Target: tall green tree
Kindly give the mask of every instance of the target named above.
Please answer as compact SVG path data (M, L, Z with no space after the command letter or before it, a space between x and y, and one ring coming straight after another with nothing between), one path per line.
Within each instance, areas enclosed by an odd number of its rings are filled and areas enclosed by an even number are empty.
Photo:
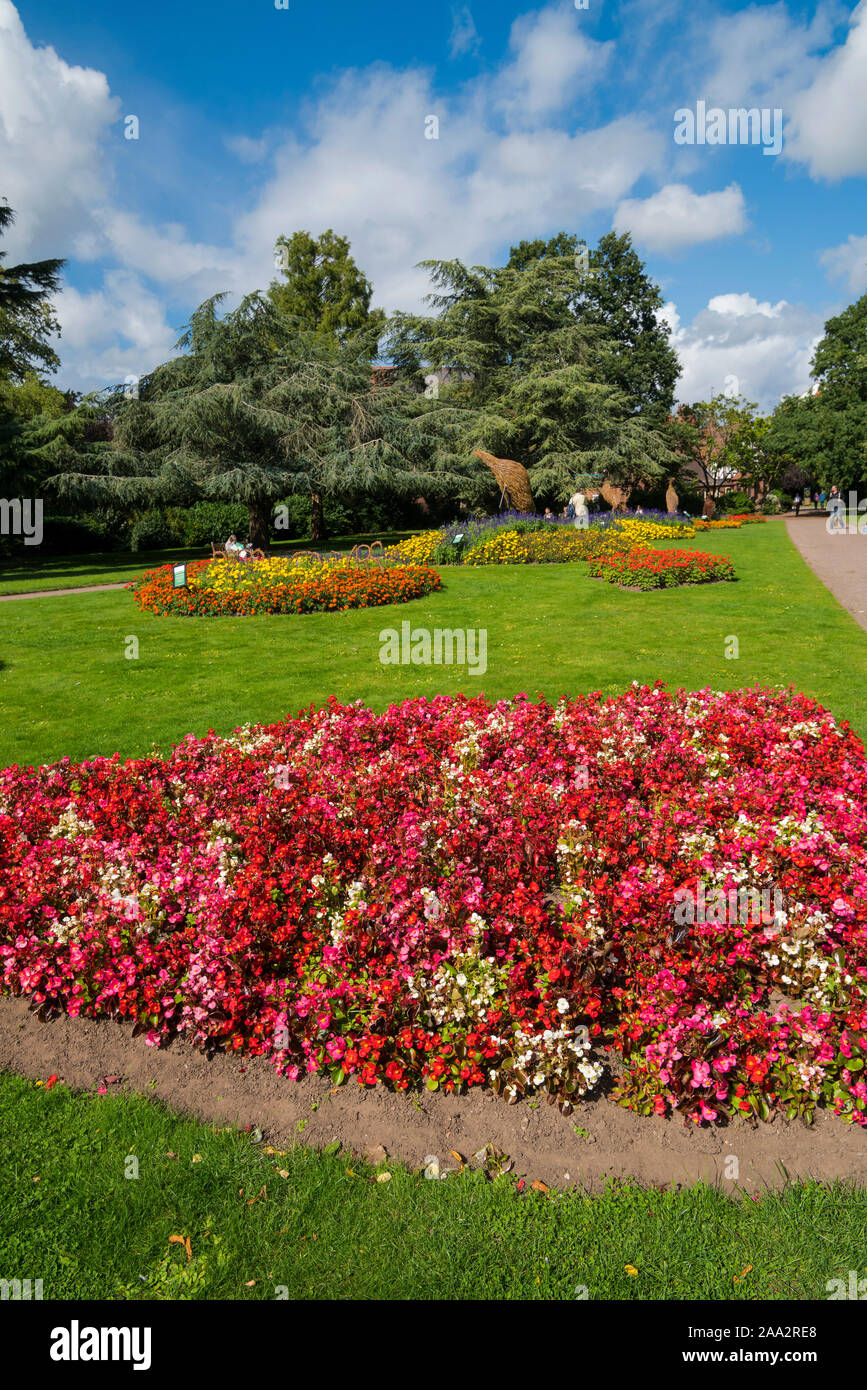
M828 490L835 482L842 491L867 489L867 293L842 312L826 322L824 335L816 347L810 370L816 384L811 394L785 397L773 413L768 445L792 464L800 467L817 484Z
M347 496L386 487L397 492L445 489L455 481L430 466L437 449L435 426L418 408L418 398L406 388L373 389L366 361L311 333L299 334L268 298L255 294L246 297L235 311L220 318L218 295L199 306L177 346L184 351L140 381L138 398L128 399L119 391L102 404L114 420L111 440L91 442L85 451L57 433L54 443L58 469L52 481L62 497L75 501L125 502L133 504L189 503L197 499L245 502L249 511L252 544L267 547L274 503L292 493ZM79 411L97 408L89 401Z
M762 497L779 478L786 466L786 460L770 445L770 420L758 413L758 406L742 397L719 393L709 400L680 406L671 431L672 441L681 456L683 472L697 478L707 496L715 501L736 480Z
M32 370L55 371L59 365L59 358L48 340L61 332L50 297L59 287L59 276L65 261L58 258L9 266L2 265L7 253L0 251L0 377L22 382ZM0 236L16 218L13 209L4 201L0 206Z
M430 382L443 367L450 369L453 383L436 395L468 408L465 448L481 447L526 464L537 501L562 501L574 490L576 475L599 472L627 489L658 480L675 460L656 426L662 404L670 400L671 385L654 384L646 364L630 383L617 358L631 350L610 335L604 305L615 300L614 272L609 272L612 250L628 251L628 247L606 247L598 254L601 277L603 269L610 280L593 290L594 257L582 251L576 238L563 233L547 242L523 242L513 249L505 267L464 266L460 261L426 261L434 287L427 297L433 315L394 314L387 343L394 363L405 373ZM641 344L640 315L630 322L624 303L621 316L609 326ZM664 345L668 328L654 320L650 332Z
M527 269L533 260L548 257L576 257L587 266L582 275L582 294L573 307L584 323L600 327L606 351L599 364L600 378L621 390L631 411L641 411L644 417L662 425L671 411L680 368L677 355L670 342L670 327L660 316L665 299L633 247L629 233L604 235L591 251L574 235L562 232L547 241L524 241L512 248L508 264L512 268Z
M46 437L45 428L69 413L73 404L71 393L65 393L41 380L35 371L30 368L20 382L0 377L0 488L7 493L31 493L38 487L40 478L44 472L40 451Z
M362 333L371 357L375 356L376 344L385 324L385 313L380 309L371 309L372 286L351 256L349 240L329 229L316 238L303 230L278 238L275 247L275 263L279 264L283 278L272 281L267 294L274 307L294 322L297 327L341 345Z
M268 293L271 303L297 330L310 332L318 339L337 347L352 345L355 351L372 359L376 356L377 344L386 324L384 311L370 308L373 287L351 256L349 240L329 229L315 238L302 229L287 237L280 235L275 246L275 264L279 265L283 278L272 281ZM326 538L322 496L314 492L311 496L311 537L316 543Z

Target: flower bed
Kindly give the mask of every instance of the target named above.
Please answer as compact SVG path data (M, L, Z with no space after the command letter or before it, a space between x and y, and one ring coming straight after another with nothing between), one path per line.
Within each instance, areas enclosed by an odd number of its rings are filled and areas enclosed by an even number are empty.
M672 539L686 539L692 537L697 533L693 523L670 523L666 524L637 518L615 518L610 521L610 528L634 544L649 541L666 541Z
M285 723L183 741L168 758L106 759L0 772L0 959L4 991L27 995L46 1013L130 1018L155 1046L178 1036L202 1047L268 1055L289 1078L308 1070L395 1088L488 1086L508 1100L541 1091L567 1109L608 1075L610 1048L620 1057L615 1093L631 1109L713 1122L728 1113L808 1115L821 1102L860 1125L867 1119L867 763L861 741L812 700L783 691L673 693L636 685L618 698L583 697L550 706L520 698L491 707L479 696L412 700L378 715L359 704L307 712ZM762 924L702 910L684 925L682 898L730 902L736 889L772 888L784 905Z
M403 602L423 596L443 586L439 574L429 566L409 564L364 568L347 561L293 561L289 556L276 559L243 563L230 560L201 560L187 565L188 587L176 589L172 586L173 567L169 564L146 573L132 585L134 599L142 610L157 614L204 616L303 613L368 607Z
M638 517L594 516L586 528L576 528L574 522L561 519L523 518L514 513L502 516L451 524L445 528L423 532L389 548L385 554L395 562L480 565L512 563L561 563L585 559L606 551L627 549L631 545L648 541L686 539L697 534L691 522L674 518L666 522Z
M637 547L627 552L599 556L589 561L589 572L592 577L605 579L620 586L645 590L674 587L684 585L733 581L737 578L729 558L705 553L677 550L659 551L644 547Z
M738 529L747 524L763 524L767 521L764 516L756 514L738 514L715 519L699 518L692 523L696 531L701 531L731 529Z
M595 528L552 528L548 530L530 531L503 531L495 533L467 553L464 563L468 566L539 563L561 563L581 560L626 549L631 542L614 532Z

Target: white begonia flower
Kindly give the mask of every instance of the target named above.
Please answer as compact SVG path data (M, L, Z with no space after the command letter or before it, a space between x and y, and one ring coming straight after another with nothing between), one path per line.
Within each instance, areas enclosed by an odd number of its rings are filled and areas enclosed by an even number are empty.
M561 1015L569 1011L569 1004L567 1000L561 997L557 1002L557 1008Z

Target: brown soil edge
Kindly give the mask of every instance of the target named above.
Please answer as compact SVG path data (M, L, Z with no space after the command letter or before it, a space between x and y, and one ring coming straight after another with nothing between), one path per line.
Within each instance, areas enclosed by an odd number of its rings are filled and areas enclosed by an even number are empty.
M334 1090L326 1078L310 1076L298 1082L277 1076L266 1059L218 1055L210 1060L187 1044L176 1042L164 1049L152 1048L125 1023L63 1017L41 1024L24 998L0 997L0 1070L43 1081L55 1072L69 1088L94 1091L107 1076L124 1078L108 1090L144 1094L177 1111L209 1123L260 1126L268 1142L287 1148L300 1142L318 1149L338 1139L347 1151L362 1154L381 1144L391 1158L416 1168L430 1154L437 1154L442 1169L456 1166L448 1151L452 1149L467 1158L490 1142L514 1162L514 1173L558 1187L597 1190L613 1177L656 1187L689 1186L701 1180L729 1194L781 1188L791 1179L863 1183L867 1174L867 1133L823 1112L812 1126L778 1120L753 1128L739 1120L723 1128L686 1126L681 1118L639 1117L606 1098L580 1103L570 1117L543 1103L508 1105L491 1094L474 1089L462 1096L428 1092L395 1094L380 1087L368 1090L352 1080Z

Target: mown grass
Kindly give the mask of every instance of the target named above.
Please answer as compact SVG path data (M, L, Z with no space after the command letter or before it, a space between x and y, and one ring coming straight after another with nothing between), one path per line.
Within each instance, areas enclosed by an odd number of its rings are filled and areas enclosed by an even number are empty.
M246 1136L193 1124L139 1097L81 1095L0 1076L0 1276L43 1279L46 1297L272 1299L284 1291L289 1298L573 1299L585 1288L589 1299L823 1299L828 1280L864 1268L865 1192L810 1183L742 1202L701 1186L680 1193L616 1185L600 1196L549 1197L469 1173L433 1184L393 1163L386 1184L353 1158L317 1154L300 1146L286 1155L267 1155ZM621 690L633 680L697 688L789 683L815 697L867 736L867 636L820 585L790 543L781 521L697 538L687 546L732 556L739 583L633 595L587 577L584 565L444 570L445 591L409 605L330 615L205 620L156 618L140 614L125 591L0 604L0 765L167 747L188 732L228 732L242 722L277 719L332 695L382 708L409 695L482 690L490 697ZM475 677L464 668L382 666L379 631L405 621L417 626L487 629L487 672ZM123 1176L129 1155L139 1159L139 1177ZM138 639L138 659L124 657L130 636ZM172 1235L190 1238L191 1259ZM736 636L739 659L725 658Z
M633 680L691 687L736 688L753 683L795 685L867 736L867 635L818 581L792 546L781 522L698 537L685 544L731 555L739 582L634 594L588 577L584 564L443 569L444 591L413 603L343 613L202 619L157 617L140 613L127 590L29 600L0 604L0 766L113 753L138 756L157 744L165 749L187 733L228 732L246 721L274 721L333 696L381 708L410 696L482 691L491 698L621 691ZM484 629L487 633L487 671L473 676L466 667L381 665L379 633L408 621L415 627ZM740 646L737 660L725 657L734 636Z
M224 1299L507 1299L511 1300L824 1299L827 1281L863 1267L867 1199L865 1191L807 1183L754 1199L727 1196L702 1185L687 1192L648 1190L614 1183L600 1196L519 1192L511 1175L490 1181L478 1169L434 1183L389 1160L376 1171L391 1173L389 1182L376 1182L376 1172L350 1154L324 1155L301 1147L270 1155L241 1132L210 1128L176 1116L143 1096L73 1094L61 1084L48 1092L16 1077L0 1076L0 1269L7 1278L43 1279L43 1298Z

